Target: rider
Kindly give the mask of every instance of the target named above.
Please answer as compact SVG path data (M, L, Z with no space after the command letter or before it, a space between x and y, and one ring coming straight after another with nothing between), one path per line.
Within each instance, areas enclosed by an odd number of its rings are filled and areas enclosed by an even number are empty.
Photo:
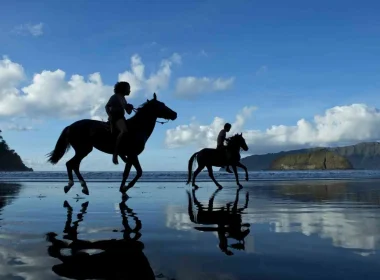
M128 104L124 96L129 96L130 92L130 84L124 81L120 81L115 84L114 89L114 94L110 98L105 107L110 122L112 127L116 127L119 131L117 138L112 160L114 164L118 164L118 159L119 149L120 143L122 138L128 131L126 124L126 120L124 116L124 109L130 115L133 109L133 104Z
M226 123L224 126L224 127L219 133L217 139L217 147L216 149L221 151L225 151L226 153L226 145L225 147L224 142L226 139L226 133L230 131L231 127L231 125L230 123ZM227 164L227 166L226 171L230 173L232 173L232 172ZM225 168L223 165L222 168Z

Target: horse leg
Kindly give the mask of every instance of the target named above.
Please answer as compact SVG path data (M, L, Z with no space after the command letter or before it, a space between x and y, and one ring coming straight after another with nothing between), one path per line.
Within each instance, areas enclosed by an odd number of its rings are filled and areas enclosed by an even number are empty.
M196 170L194 172L192 180L192 186L196 188L196 189L200 188L195 184L195 180L198 174L202 171L205 166L206 165L200 165L198 161L198 166Z
M81 184L82 188L82 193L89 195L89 190L85 181L79 170L81 161L92 151L92 147L89 147L88 149L82 150L76 154L77 157L75 161L75 166L74 164L73 169L75 173Z
M211 165L207 165L206 167L208 171L208 173L213 182L215 183L217 187L221 189L222 188L223 188L215 179L213 173L212 167Z
M66 163L67 172L69 180L68 184L64 187L64 192L67 193L71 188L74 184L73 175L73 164L75 161L75 154L74 157L73 157L68 161Z
M221 192L221 188L218 188L212 195L209 200L208 209L208 211L212 212L213 210L214 201L215 197L220 190Z
M129 161L127 161L125 167L123 174L122 182L121 183L119 190L121 193L125 193L126 191L125 183L129 176L129 175L132 165L133 164Z
M245 176L246 174L245 180L248 181L248 171L245 165L244 165L240 162L239 161L236 165L236 166L242 168L245 172Z
M236 166L234 163L232 166L234 174L235 174L236 181L237 185L241 188L243 187L239 182L239 180Z
M142 175L143 173L142 169L137 156L134 157L130 158L129 156L128 161L130 161L135 168L136 170L136 175L133 179L124 190L124 192L122 191L123 194L126 194L127 191L135 185L135 184Z
M124 155L119 155L119 156L123 161L123 162L127 164L128 161L126 156Z

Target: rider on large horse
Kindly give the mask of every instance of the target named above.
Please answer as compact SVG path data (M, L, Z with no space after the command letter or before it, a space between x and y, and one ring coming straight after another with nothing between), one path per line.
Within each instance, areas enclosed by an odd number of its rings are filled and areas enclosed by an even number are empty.
M113 155L113 160L112 160L114 164L118 164L118 160L119 148L122 137L129 131L126 125L124 114L124 109L130 115L133 109L133 105L126 102L125 96L129 96L130 92L130 83L123 81L116 83L114 87L114 94L110 98L105 107L105 109L108 115L111 127L116 127L119 132L116 142L115 149Z
M231 125L230 123L226 123L224 126L224 127L219 133L217 139L217 148L215 149L222 151L220 152L224 152L226 154L226 158L227 156L226 145L225 147L224 143L226 139L226 133L230 131L231 127ZM227 164L227 166L226 171L230 173L232 173L232 172ZM224 168L224 167L225 166L221 167Z

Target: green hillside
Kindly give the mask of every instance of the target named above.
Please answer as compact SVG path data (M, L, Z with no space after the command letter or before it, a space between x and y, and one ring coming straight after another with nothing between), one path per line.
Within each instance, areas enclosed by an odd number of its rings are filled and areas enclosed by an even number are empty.
M10 149L8 145L1 135L0 136L0 171L33 171L33 169L26 166L25 166L20 157L14 150ZM0 132L1 134L1 129Z
M338 154L327 149L320 149L310 152L304 153L290 154L277 157L270 165L269 169L274 170L330 170L349 169L353 168L351 164L348 159Z

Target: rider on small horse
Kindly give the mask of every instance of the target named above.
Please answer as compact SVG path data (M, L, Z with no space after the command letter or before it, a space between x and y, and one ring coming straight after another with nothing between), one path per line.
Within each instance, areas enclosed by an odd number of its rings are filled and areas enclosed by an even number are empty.
M112 160L114 164L118 164L118 159L119 149L120 143L122 138L128 131L126 124L126 120L124 116L124 110L130 115L133 109L133 105L126 102L125 96L129 96L130 92L130 83L123 81L116 83L114 87L114 94L110 98L105 107L110 122L111 128L116 127L119 132L116 142L115 149L113 155L113 160Z
M220 152L224 152L227 159L227 152L225 144L224 146L224 142L226 139L226 133L230 131L231 127L231 125L230 123L226 123L224 126L224 128L220 131L218 136L217 139L217 148L215 149L222 151ZM227 164L227 166L226 171L230 173L232 173L232 172ZM224 166L221 167L224 168Z

